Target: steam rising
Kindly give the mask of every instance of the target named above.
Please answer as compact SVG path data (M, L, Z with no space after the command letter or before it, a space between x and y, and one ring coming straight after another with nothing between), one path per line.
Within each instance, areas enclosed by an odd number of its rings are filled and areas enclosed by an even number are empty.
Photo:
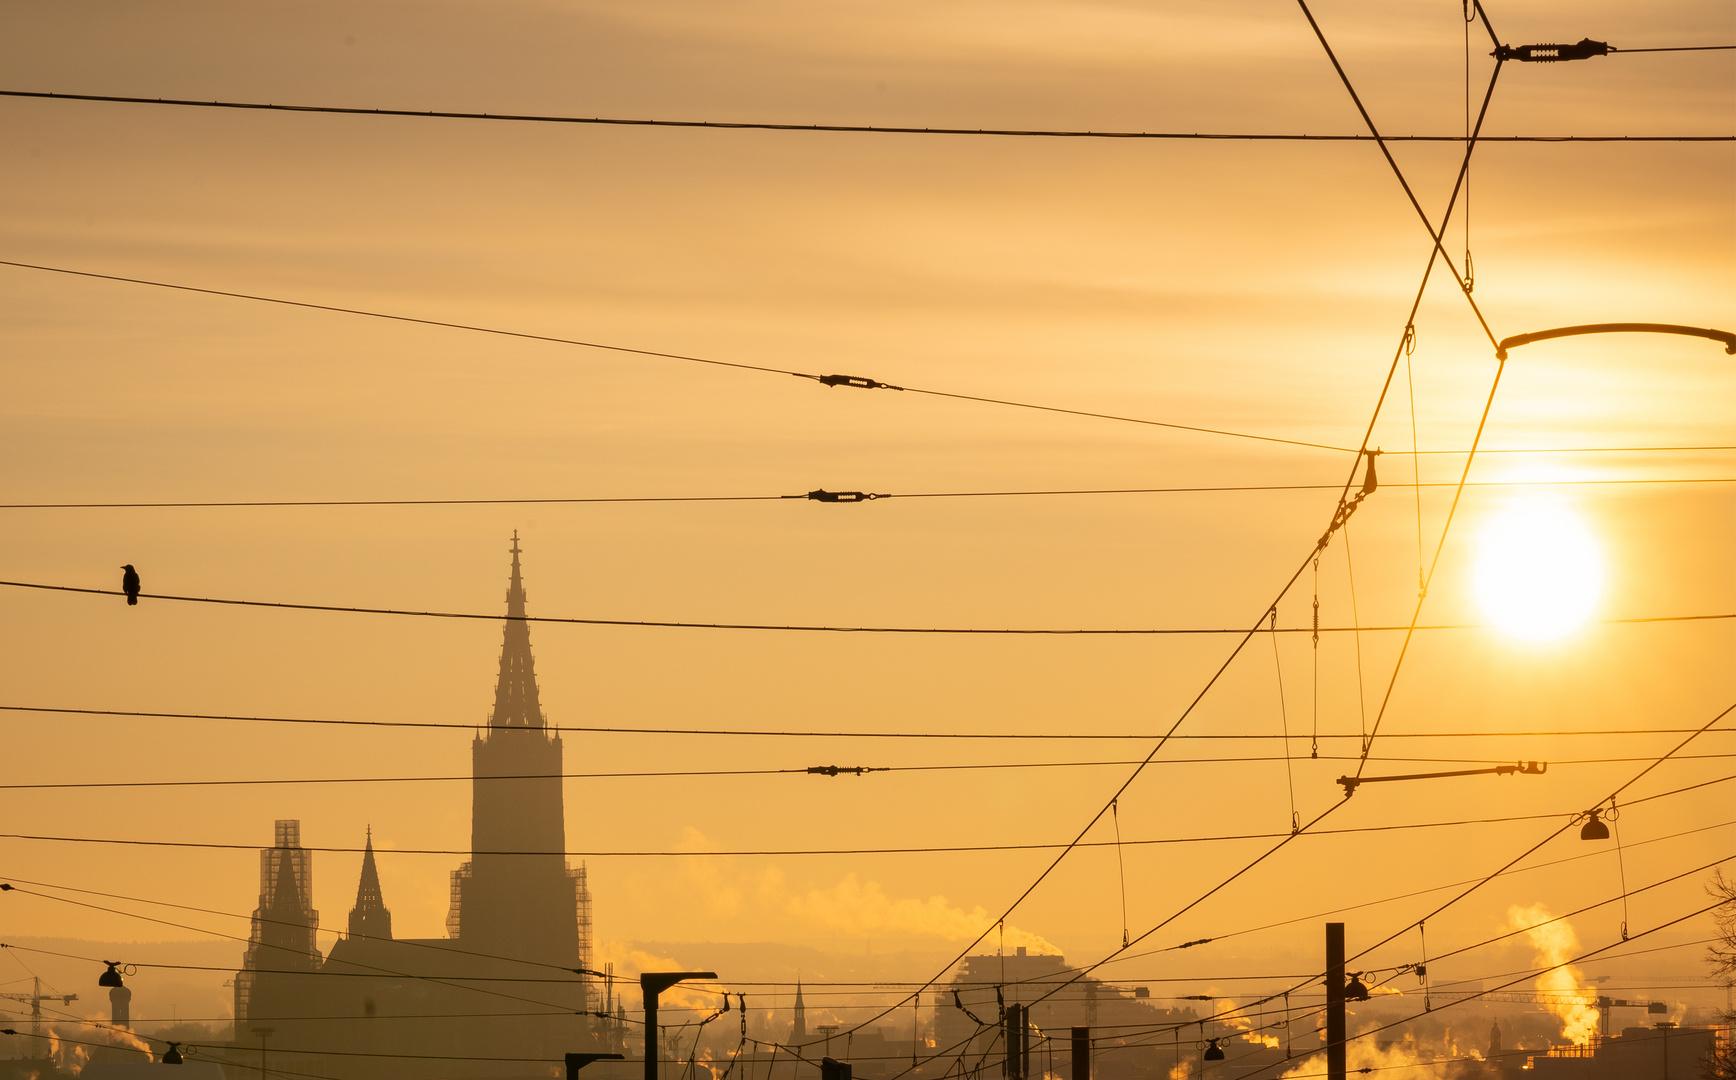
M1446 1080L1462 1074L1463 1064L1451 1059L1438 1062L1422 1057L1414 1048L1396 1044L1384 1050L1370 1039L1349 1041L1346 1046L1347 1070L1352 1075L1366 1070L1373 1074L1383 1070L1393 1070L1410 1080ZM1318 1053L1305 1059L1281 1075L1280 1080L1305 1077L1319 1078L1326 1073L1326 1058L1324 1053Z
M995 927L995 919L979 905L968 911L950 904L939 894L925 899L887 897L877 882L863 882L852 872L830 889L813 889L804 894L790 896L784 901L788 913L840 932L864 934L906 934L938 937L948 941L970 941ZM1062 950L1038 935L1007 925L1003 934L1006 947L1024 946L1034 953L1059 954Z
M1595 1008L1569 998L1588 998L1593 996L1582 987L1581 974L1578 969L1565 963L1566 958L1579 950L1578 934L1566 920L1552 921L1546 906L1540 904L1529 907L1512 906L1509 910L1509 923L1515 930L1524 930L1535 951L1538 965L1552 968L1538 977L1535 984L1539 992L1552 999L1545 1007L1560 1020L1565 1040L1576 1044L1586 1044L1597 1034L1599 1017Z
M761 909L808 922L835 933L869 936L902 934L920 937L934 937L951 942L970 941L994 929L996 920L980 905L967 910L953 905L942 894L921 898L888 896L878 882L861 880L853 871L831 886L792 892L781 869L767 867L752 884L752 894ZM740 915L748 883L742 878L733 878L715 862L698 856L715 848L710 838L690 825L684 829L678 847L697 856L685 861L687 876L695 886L708 915L721 919ZM1008 924L1003 934L988 936L988 942L1012 948L1023 946L1033 953L1059 955L1062 950L1043 937Z

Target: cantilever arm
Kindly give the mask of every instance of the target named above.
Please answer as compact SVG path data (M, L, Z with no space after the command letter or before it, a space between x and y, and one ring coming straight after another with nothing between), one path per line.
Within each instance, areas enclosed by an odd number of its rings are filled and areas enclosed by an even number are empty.
M1547 770L1547 762L1526 761L1510 765L1504 765L1487 768L1398 775L1367 777L1340 776L1337 782L1344 786L1346 798L1352 795L1360 784L1429 779L1478 775L1543 775Z
M1714 329L1670 324L1636 323L1603 323L1571 326L1512 336L1501 340L1497 347L1497 359L1506 360L1509 349L1537 341L1563 337L1602 333L1659 333L1701 337L1722 342L1728 354L1736 355L1736 333Z

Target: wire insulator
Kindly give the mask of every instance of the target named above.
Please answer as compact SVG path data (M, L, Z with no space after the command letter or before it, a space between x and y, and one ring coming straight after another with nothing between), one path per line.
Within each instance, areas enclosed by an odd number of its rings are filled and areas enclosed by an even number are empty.
M807 493L803 496L787 496L791 498L805 498L809 500L831 503L853 503L890 497L886 494L857 491L830 491L823 489L817 489Z
M829 387L845 386L854 388L903 390L901 387L864 377L835 374L816 377L818 382Z
M1499 46L1491 55L1502 61L1515 60L1525 62L1557 62L1589 59L1598 56L1606 56L1611 50L1608 43L1584 38L1574 44L1547 43L1514 47L1505 45Z

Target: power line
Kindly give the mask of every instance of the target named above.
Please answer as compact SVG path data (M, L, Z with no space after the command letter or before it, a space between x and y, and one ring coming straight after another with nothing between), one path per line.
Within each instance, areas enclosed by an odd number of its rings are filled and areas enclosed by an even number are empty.
M511 617L516 621L557 624L692 629L881 634L1088 636L1100 635L1197 635L1244 634L1242 628L989 628L853 626L809 624L713 623L661 620L634 620L526 615ZM237 607L450 619L498 621L506 617L499 614L328 605L165 594L138 593L143 599ZM1455 623L1349 627L1321 627L1319 632L1363 632L1476 629L1485 628L1485 624ZM0 587L100 596L125 596L123 591L14 581L0 581ZM1725 614L1637 617L1594 621L1600 624L1639 624L1736 619L1736 613ZM1292 633L1311 632L1312 628L1278 628L1261 632Z
M823 133L976 136L1062 139L1327 142L1368 142L1376 138L1365 134L1315 135L1296 133L1222 133L1065 129L978 128L917 126L783 123L760 121L726 121L604 117L277 104L257 102L0 90L0 97L292 113L630 127ZM1736 140L1736 135L1537 136L1484 136L1482 141L1522 143L1607 142L1726 142ZM1467 140L1463 135L1386 135L1389 141L1461 143ZM1672 49L1626 49L1622 52L1683 51L1726 48L1731 46L1709 46Z
M1351 962L1390 943L1410 930L1431 920L1518 864L1567 830L1583 813L1576 816L1489 874L1472 883L1469 887L1419 919L1409 922L1402 928L1348 958ZM1720 711L1703 725L1598 802L1598 806L1611 802L1685 747L1702 733L1711 729L1726 716L1736 710L1736 703ZM1647 801L1673 793L1662 793L1636 802ZM1286 993L1293 993L1306 983L1291 987Z
M1312 923L1328 917L1438 892L1472 883L1479 879L1471 878L1436 886L1268 923L1253 927L1216 934L1209 940L1218 941L1304 922ZM1602 856L1603 851L1593 851L1502 871L1497 877L1511 876ZM1735 825L1736 820L1729 820L1648 839L1628 845L1629 849ZM1174 951L1177 947L1171 946L1142 952L1119 955L1098 966L1121 963Z
M1556 923L1580 916L1588 912L1620 902L1624 898L1620 892L1526 927L1500 932L1450 951L1429 957L1427 962L1432 965L1447 958L1462 955ZM1641 891L1650 891L1673 883L1736 859L1736 852L1657 880L1643 887ZM1136 1025L1144 1029L1141 1034L1157 1034L1170 1032L1175 1025ZM1299 986L1307 986L1306 982L1292 985L1283 995L1297 996ZM1058 989L1070 985L1073 980L1067 980L1056 984ZM1311 982L1316 976L1305 975L1296 977ZM1448 983L1443 985L1462 985L1470 980L1461 980L1457 983ZM1486 977L1504 977L1516 972L1504 972L1499 975ZM1402 973L1408 969L1402 966L1396 969L1396 973ZM1269 999L1251 1004L1260 1005L1270 1003ZM1214 981L1208 978L1200 978L1201 982Z
M892 384L869 378L834 374L822 375L763 365L720 360L685 354L618 345L368 310L200 287L2 259L0 265L85 278L131 284L343 314L557 344L800 378L829 386L888 390L1127 423L1345 453L1351 449L1322 443L1283 438L974 395Z
M1680 52L1693 51L1722 51L1736 49L1736 45L1710 45L1703 46L1654 47L1644 48L1620 48L1613 46L1609 46L1609 54L1630 53Z
M1399 360L1404 354L1405 343L1411 340L1415 316L1426 288L1437 258L1446 264L1454 272L1456 279L1459 275L1443 247L1442 238L1445 228L1450 220L1452 207L1464 183L1476 142L1476 135L1480 133L1497 81L1501 65L1497 62L1494 75L1491 79L1471 139L1467 141L1465 154L1459 170L1459 174L1442 220L1441 230L1437 231L1425 212L1385 142L1379 139L1378 132L1360 98L1304 0L1298 0L1299 5L1356 106L1371 134L1375 135L1384 156L1414 209L1417 213L1430 235L1433 244L1425 271L1405 327L1405 331L1388 373L1378 402L1369 423L1368 431L1359 450L1359 459L1366 453L1368 438L1378 417L1388 389L1391 384ZM1250 871L1288 844L1297 836L1311 829L1345 803L1340 801L1316 816L1304 826L1294 826L1290 835L1281 839L1269 849L1175 912L1139 936L1135 941L1142 940L1200 904ZM1317 558L1319 553L1329 541L1334 530L1347 521L1349 515L1360 501L1353 503L1346 502L1350 487L1354 481L1355 474L1353 467L1350 477L1346 481L1344 493L1340 498L1339 509L1332 524L1315 546L1310 558ZM1489 408L1492 404L1495 392L1499 385L1499 367L1496 377L1491 387L1488 404L1484 407L1482 418L1478 423L1477 439L1473 441L1471 450L1466 456L1466 475L1462 475L1459 482L1461 492L1463 485L1468 478L1468 470L1488 415ZM1461 291L1491 343L1496 344L1496 339L1477 305L1470 295L1464 281L1460 278ZM1059 858L1046 868L1031 887L1026 889L1008 910L1009 913L1043 880L1059 861ZM1080 978L1120 952L1124 952L1131 943L1124 938L1121 948L1111 952L1109 957L1080 972ZM1281 598L1300 576L1307 563L1305 562L1292 576L1278 596ZM1495 35L1480 4L1473 0L1476 5L1476 9L1492 39ZM1257 631L1259 625L1257 622L1231 655L1231 660ZM1220 668L1207 683L1202 695L1214 685L1223 669ZM1402 653L1394 668L1393 677L1395 681L1404 659ZM1130 778L1112 797L1112 800L1120 795L1134 778ZM1371 476L1365 482L1364 495L1373 489ZM1657 767L1655 763L1639 774L1642 778L1652 768ZM1449 906L1477 887L1473 886L1471 890L1449 902ZM1444 526L1442 533L1442 542L1444 545L1447 530ZM1188 711L1183 711L1182 718L1185 719L1192 707L1190 704ZM1687 745L1685 741L1674 749L1678 750ZM1710 727L1716 722L1716 718L1705 726ZM1446 526L1450 528L1451 520L1450 515ZM902 1070L893 1080L904 1075ZM1135 769L1134 777L1137 777L1139 770ZM1416 616L1413 615L1412 623L1416 623ZM1364 753L1368 752L1365 742ZM1406 642L1411 638L1407 633ZM1629 783L1637 782L1638 777ZM1455 495L1455 507L1458 501ZM1081 832L1079 839L1084 838ZM1159 748L1164 744L1160 741ZM1179 726L1179 719L1175 726ZM1690 740L1695 736L1688 736ZM1094 818L1092 824L1098 819Z
M797 495L622 496L491 498L242 500L20 503L0 504L0 510L117 509L309 508L528 505L653 504L813 501L857 503L899 499L935 499L1217 493L1294 492L1338 490L1337 484L1291 484L1287 485L1229 485L1138 488L1053 489L883 493L818 491ZM1736 483L1736 477L1665 477L1476 481L1463 485L1472 488L1635 485L1712 484ZM1398 489L1459 487L1446 481L1421 483L1385 482L1381 486ZM1540 449L1526 453L1570 453L1587 451ZM1636 451L1663 448L1631 448Z
M1484 457L1493 454L1559 453L1606 453L1707 452L1736 450L1736 446L1720 445L1678 445L1674 446L1643 446L1615 447L1607 446L1544 448L1478 448L1477 454ZM1400 451L1404 456L1465 455L1467 450L1445 449ZM1395 484L1390 486L1405 487L1412 485Z
M1543 974L1582 963L1633 941L1639 940L1702 915L1720 906L1723 901L1718 901L1601 947L1587 951L1567 961L1529 970L1518 977L1497 986L1472 992L1463 998L1451 999L1442 1008L1470 1003L1491 994L1500 992L1530 981ZM1426 1007L1422 1012L1357 1032L1352 1038L1362 1039L1410 1023L1440 1010ZM1256 1072L1243 1074L1252 1077L1267 1073L1269 1069L1287 1066L1289 1061L1259 1068Z
M557 733L622 734L697 736L943 740L1149 740L1146 733L1030 732L929 732L844 730L806 730L687 728L640 728L550 724L541 730ZM112 716L157 719L188 719L244 722L473 731L480 725L421 721L365 720L79 708L0 704L0 711L49 713L60 715ZM1409 739L1642 736L1684 734L1696 729L1683 728L1620 728L1612 729L1517 729L1483 732L1455 731L1416 731L1391 733L1385 739ZM1278 733L1179 733L1171 738L1177 741L1278 740L1288 738ZM1320 733L1320 739L1359 739L1355 733ZM1713 729L1712 734L1736 732L1732 729ZM1288 736L1299 741L1302 735Z
M1010 762L869 766L817 766L786 768L673 770L491 775L490 781L553 779L578 780L825 775L848 773L859 776L878 773L986 771L1112 767L1124 767L1140 763L1135 759ZM477 778L469 773L448 775L96 781L0 783L0 790L127 789L292 785L400 784L411 783L472 782ZM1201 758L1175 758L1152 763L1171 766L1213 764L1257 764L1311 760L1353 762L1363 760L1360 755L1308 755L1292 754ZM1396 764L1510 765L1512 759L1426 756L1381 758L1374 760ZM1549 760L1549 767L1632 763L1652 759L1632 756ZM1678 760L1718 760L1736 758L1736 752L1684 755Z
M1079 841L1071 844L1062 842L971 845L933 845L869 848L787 849L742 849L697 851L639 850L577 850L571 851L489 850L488 855L547 857L553 855L588 858L627 857L665 857L672 858L784 856L946 854L974 852L1057 850L1075 847L1113 847L1114 841ZM259 851L258 844L68 836L6 832L0 832L0 838L42 842L208 850ZM1306 832L1310 836L1334 836L1470 826L1581 817L1582 811L1555 812L1455 820L1325 829ZM1253 833L1124 840L1124 846L1156 846L1296 837L1296 832L1272 833ZM376 856L410 855L469 856L476 852L458 849L374 847ZM1734 774L1631 801L1631 805L1736 780ZM315 853L361 854L365 849L351 846L302 846L303 850Z

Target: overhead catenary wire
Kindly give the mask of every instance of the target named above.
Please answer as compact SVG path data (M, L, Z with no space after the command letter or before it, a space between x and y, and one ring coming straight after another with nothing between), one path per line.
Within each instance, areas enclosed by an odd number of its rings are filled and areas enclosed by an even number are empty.
M852 848L685 850L636 850L610 849L562 851L491 849L482 854L509 856L544 857L555 855L590 858L623 857L705 858L724 857L943 854L966 852L1033 851L1115 846L1116 841L1071 841L965 845L921 845L869 848ZM0 838L55 843L258 852L260 844L248 843L54 835L17 832L0 832ZM1316 830L1309 834L1318 837L1475 826L1539 820L1578 819L1584 811L1572 810L1504 816L1363 826ZM1250 833L1121 840L1127 846L1154 846L1296 837L1296 833ZM1630 801L1630 806L1736 781L1736 773L1702 781ZM400 855L469 856L476 852L449 848L373 848L377 856ZM367 848L341 845L302 845L302 850L318 853L363 854Z
M570 346L768 374L792 376L834 388L839 386L886 390L1148 426L1307 448L1348 453L1349 448L1323 443L1010 400L993 397L894 384L863 377L804 372L791 369L635 347L349 307L203 287L18 261L0 259L0 266L270 304Z
M1375 134L1383 156L1430 236L1433 246L1399 346L1400 353L1414 341L1416 315L1437 258L1454 274L1463 297L1491 344L1497 347L1496 368L1455 492L1442 526L1434 557L1418 595L1410 623L1418 623L1430 582L1437 569L1504 373L1505 359L1497 337L1490 328L1463 276L1458 273L1444 247L1443 239L1454 208L1468 178L1473 154L1502 71L1503 59L1498 55L1439 228L1433 225L1387 145L1379 139L1377 127L1305 0L1296 0L1299 7L1371 134ZM1363 747L1366 755L1379 731L1413 636L1407 631L1392 670L1389 685ZM1480 3L1473 1L1475 12L1497 48L1501 45ZM1364 766L1359 764L1356 776L1361 776Z
M1146 733L1074 732L1018 732L821 730L631 727L548 724L542 730L553 733L582 733L631 735L936 740L1148 740ZM0 704L0 712L36 712L64 715L107 716L154 719L184 719L275 724L301 724L441 730L474 732L477 725L434 721L366 720L188 712L126 710ZM1695 729L1674 728L1505 729L1490 731L1414 731L1389 733L1385 739L1427 739L1642 736L1684 734ZM1287 736L1263 732L1178 733L1173 741L1275 740ZM1356 734L1326 732L1321 739L1356 739ZM1713 733L1736 733L1736 728L1714 729Z
M816 499L816 493L793 495L602 496L563 496L503 498L431 498L228 500L173 500L116 502L84 501L0 503L0 510L121 509L210 509L473 506L781 502L796 500L856 503L887 500L1128 495L1337 491L1339 484L1266 484L1262 485L1215 485L1138 488L1099 488L877 493L831 492L826 493L864 496L845 500ZM1571 479L1470 481L1464 487L1476 488L1679 485L1736 483L1736 477L1608 477ZM1401 489L1459 487L1450 481L1415 484L1383 482L1383 486ZM1580 453L1589 451L1582 449L1510 451L1528 453ZM1635 448L1633 452L1679 448ZM1690 449L1705 450L1724 448L1698 447Z
M1720 906L1721 901L1695 909L1678 917L1653 926L1629 937L1625 936L1609 944L1582 953L1568 960L1531 969L1516 978L1496 986L1468 993L1465 997L1454 999L1439 1008L1462 1005L1525 983L1549 972L1567 968L1616 949L1632 940L1639 940L1693 919ZM1421 1012L1359 1030L1351 1039L1367 1039L1380 1033L1415 1021L1431 1013L1426 1009ZM1251 1078L1269 1074L1271 1069L1285 1067L1289 1062L1261 1067L1241 1075Z
M1394 941L1419 923L1432 920L1530 856L1570 828L1579 818L1575 817L1520 853L1443 903L1347 959L1352 962ZM1722 710L1601 800L1598 805L1614 800L1727 716L1736 711L1736 703ZM1290 990L1295 993L1303 984L1299 984ZM1643 800L1630 800L1630 805ZM1345 800L1335 805L1344 805Z
M1407 337L1411 332L1411 327L1414 323L1415 313L1428 282L1429 274L1433 267L1438 256L1451 270L1451 259L1445 254L1442 244L1442 232L1435 229L1423 211L1402 172L1383 141L1381 147L1382 152L1395 175L1404 189L1413 207L1418 213L1430 234L1433 245L1423 277L1423 282L1418 291L1417 297L1412 306L1411 318L1407 322L1406 327ZM1291 837L1279 840L1275 845L1238 870L1227 877L1192 901L1179 909L1174 913L1141 936L1142 939L1208 899L1219 891L1256 867L1265 860L1287 845L1294 836L1312 828L1346 802L1342 801L1332 805L1309 822L1307 826ZM1333 52L1323 33L1315 21L1304 0L1297 0L1299 4L1336 70L1372 133L1377 133L1374 125L1355 90ZM1452 206L1457 197L1470 161L1472 151L1475 146L1475 138L1467 144L1465 158L1461 164L1458 179L1455 183L1452 197L1449 198L1447 210L1442 222L1442 230L1444 230L1450 218ZM1483 107L1477 122L1477 130L1480 131L1494 90L1500 69L1498 62L1495 68L1495 77L1492 77L1484 99ZM1492 344L1496 343L1496 339L1493 333L1488 327L1474 301L1467 292L1464 297L1477 317L1479 322ZM1498 46L1499 42L1479 2L1476 6L1477 11L1490 35ZM1333 530L1329 529L1316 546L1315 555L1323 548L1332 535ZM1395 354L1392 367L1387 376L1386 385L1389 388L1400 356ZM1343 496L1341 496L1340 507L1340 518L1335 518L1334 527L1341 521L1347 510ZM1285 587L1283 591L1287 592L1306 566L1304 562L1304 567L1297 570ZM1374 415L1370 420L1369 431L1372 434L1373 426L1379 415L1380 407L1377 403ZM1403 662L1402 654L1395 664L1393 676L1395 680ZM1354 480L1354 470L1345 485L1345 494L1348 495L1350 485ZM1359 451L1359 458L1367 448L1368 435L1365 435L1362 447ZM1038 878L1039 883L1053 867L1053 862ZM1492 403L1495 389L1499 384L1498 376L1495 385L1491 387L1490 402ZM1210 688L1216 681L1218 675L1214 674L1211 680L1207 683L1206 690ZM1483 422L1479 422L1479 435L1487 416L1487 406L1485 406ZM1383 388L1379 401L1384 402L1387 390ZM1467 455L1467 471L1470 459L1474 454L1475 443L1473 443L1473 453ZM1640 772L1640 776L1644 776L1655 764ZM1442 539L1443 544L1447 530L1443 529ZM1087 971L1092 970L1104 961L1100 961ZM1030 894L1029 888L1019 898ZM1398 354L1402 354L1403 347L1402 342ZM1684 743L1675 748L1678 750L1687 743ZM1715 718L1707 727L1716 722ZM1466 479L1462 475L1461 483ZM1123 949L1116 952L1125 951L1125 943ZM1689 740L1696 736L1689 735ZM1111 952L1110 957L1114 956L1115 952ZM1125 783L1121 789L1125 791ZM1637 782L1637 776L1633 782ZM1015 907L1019 901L1015 901ZM896 1076L891 1080L897 1080ZM1247 642L1244 637L1243 643Z
M1469 953L1532 931L1542 927L1551 925L1575 918L1602 907L1610 906L1625 900L1625 888L1623 893L1618 893L1526 926L1513 928L1485 937L1447 952L1435 954L1430 962L1436 962ZM1675 883L1736 859L1735 852L1672 874L1657 880L1633 892L1646 892ZM1303 987L1309 985L1307 981L1292 986L1287 989L1249 1003L1248 1007L1262 1006L1283 997L1291 995L1299 995ZM1160 1034L1170 1031L1174 1025L1161 1023L1148 1025L1133 1025L1144 1026L1144 1034ZM1442 988L1463 985L1463 981L1457 982L1450 981L1442 984ZM1393 969L1381 969L1397 972L1410 970L1410 964ZM1070 984L1072 980L1065 980L1052 984L1062 987ZM1312 982L1318 976L1298 976ZM1292 921L1306 921L1320 916L1311 916ZM1221 935L1210 940L1215 940L1233 935ZM1396 939L1399 935L1387 938L1388 942ZM1524 869L1541 869L1540 865ZM1335 911L1324 913L1329 915L1340 913ZM1514 973L1505 971L1500 977ZM1420 929L1423 923L1413 924ZM1663 947L1668 948L1682 947L1678 945ZM1207 1019L1217 1019L1216 1015ZM1366 950L1359 955L1366 955ZM1628 939L1624 933L1623 940ZM1199 981L1210 981L1208 978Z
M1274 659L1282 735L1286 749L1285 757L1287 786L1290 806L1292 832L1300 828L1300 820L1295 797L1294 772L1291 756L1288 752L1289 738L1286 697L1283 684L1280 652L1276 633L1277 609L1275 604L1269 613L1269 618ZM1316 757L1318 750L1318 733L1316 730L1314 741Z
M1270 132L1210 132L960 127L641 118L313 105L16 90L0 90L0 97L94 103L129 104L222 110L597 126L851 134L961 136L1006 138L1211 141L1356 142L1374 141L1368 134L1318 134ZM1697 135L1524 135L1488 136L1484 141L1524 143L1611 142L1736 142L1736 135ZM1460 135L1407 134L1385 136L1390 142L1465 142ZM1618 50L1624 52L1694 51L1733 48L1729 46L1692 46L1686 47Z
M1469 267L1467 267L1467 271L1469 271Z
M1730 44L1714 45L1655 47L1646 47L1632 48L1609 46L1609 51L1611 55L1626 53L1690 52L1695 51L1723 51L1736 50L1736 45Z
M1314 923L1329 917L1439 892L1473 883L1478 878L1469 878L1358 903L1336 907L1236 930L1219 932L1209 939L1214 942L1302 923ZM1497 877L1507 877L1548 869L1565 864L1601 857L1602 851L1593 851L1504 870ZM1648 839L1640 843L1649 845L1724 828L1736 824L1736 820L1729 820ZM1121 954L1099 966L1123 963L1175 951L1179 946L1169 946L1138 952Z
M551 779L586 780L722 777L873 775L878 773L983 771L1116 767L1138 764L1136 759L979 762L910 765L842 766L742 769L675 769L490 775L490 781ZM32 781L0 784L0 790L78 790L311 785L447 783L473 783L473 774L445 774L441 775L212 778L92 781ZM1299 754L1175 758L1157 763L1167 765L1260 764L1304 760ZM1379 760L1396 764L1509 765L1511 758L1437 756L1390 756ZM1550 758L1549 767L1637 762L1650 758L1649 757ZM1685 755L1681 760L1720 760L1736 757L1732 752ZM1348 762L1361 760L1358 754L1314 756L1308 759Z
M876 634L1006 635L1241 635L1250 632L1245 628L987 628L864 626L612 619L583 617L516 615L511 619L530 623L687 629ZM500 614L302 603L139 592L138 597L147 600L238 607L334 613L493 621L507 618ZM1366 632L1467 629L1486 628L1484 623L1444 623L1357 627L1279 628L1278 633L1329 632ZM17 581L0 581L0 587L97 596L129 596L120 590ZM1635 617L1594 621L1606 624L1636 624L1736 619L1736 613L1696 615Z

